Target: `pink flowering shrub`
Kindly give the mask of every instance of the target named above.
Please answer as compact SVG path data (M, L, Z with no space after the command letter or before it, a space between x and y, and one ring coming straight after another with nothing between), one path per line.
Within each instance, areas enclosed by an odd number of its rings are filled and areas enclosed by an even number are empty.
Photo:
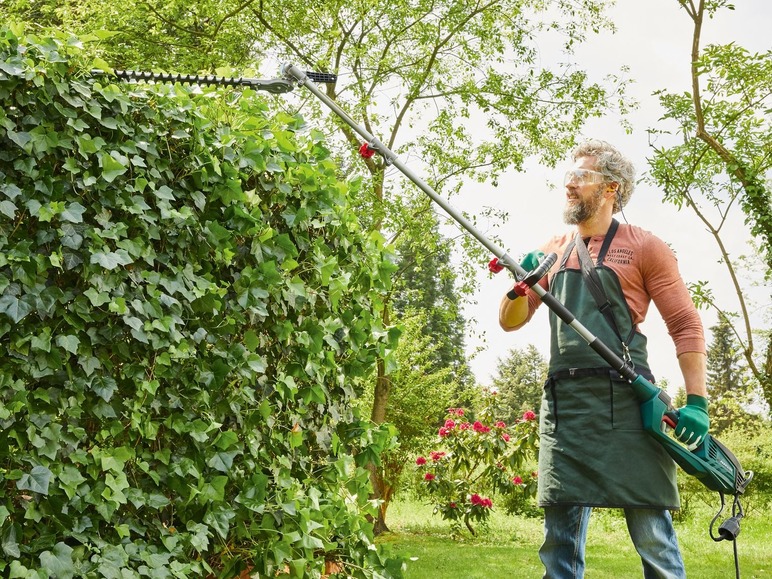
M536 491L537 473L524 466L535 459L538 440L538 428L535 412L529 411L513 424L492 420L493 405L497 401L492 394L485 400L488 404L473 421L464 420L465 409L449 407L446 419L437 432L436 447L426 452L415 460L422 495L428 498L434 506L434 511L453 524L454 530L460 531L462 522L474 536L473 522L486 523L495 503L499 502L509 510L534 496Z

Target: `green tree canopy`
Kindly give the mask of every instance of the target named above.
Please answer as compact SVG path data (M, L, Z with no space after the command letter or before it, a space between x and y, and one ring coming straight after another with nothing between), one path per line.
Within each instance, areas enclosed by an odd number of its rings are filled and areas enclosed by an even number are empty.
M499 360L496 369L496 373L493 377L492 385L498 392L497 396L500 400L498 407L500 414L497 418L509 424L522 417L525 412L532 411L538 415L540 406L543 387L547 374L547 362L535 346L530 345L523 350L511 349L505 357Z
M730 321L739 340L746 365L761 386L768 403L772 398L772 340L769 328L758 328L749 304L743 277L738 270L739 258L727 249L727 235L738 236L737 230L727 231L731 215L739 208L747 228L746 233L758 241L765 267L763 277L768 282L772 273L772 199L768 179L772 163L772 90L772 52L752 54L736 43L701 47L703 25L719 11L733 8L726 0L706 1L677 0L692 22L691 76L691 90L684 93L658 91L660 102L665 111L662 125L652 130L655 153L650 161L652 180L664 189L666 201L693 211L715 240L727 273L727 281L735 291L737 298L736 306L718 303L705 282L696 283L693 288L697 303L711 306L726 320ZM662 136L672 134L678 135L672 140Z

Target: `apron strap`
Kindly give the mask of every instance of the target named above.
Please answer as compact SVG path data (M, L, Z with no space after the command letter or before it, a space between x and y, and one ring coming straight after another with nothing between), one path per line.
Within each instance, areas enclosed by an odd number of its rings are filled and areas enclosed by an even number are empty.
M601 280L598 275L587 247L578 232L572 243L576 248L582 276L590 292L600 311L622 344L625 350L625 360L629 362L628 345L635 333L634 325L627 339L623 338L618 328L613 312L611 304L608 298ZM598 260L599 267L606 254L619 225L618 221L612 219L612 223L605 237Z

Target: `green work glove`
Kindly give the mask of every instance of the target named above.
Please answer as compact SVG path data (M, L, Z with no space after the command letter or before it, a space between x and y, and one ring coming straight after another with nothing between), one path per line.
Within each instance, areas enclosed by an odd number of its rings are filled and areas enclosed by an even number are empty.
M707 399L699 395L691 394L687 396L687 402L685 406L679 409L679 419L675 428L675 432L677 439L692 448L696 448L704 439L708 432L709 427L708 404Z
M522 259L520 263L521 267L527 272L529 272L537 268L541 261L544 256L543 252L538 250L534 250L526 254Z

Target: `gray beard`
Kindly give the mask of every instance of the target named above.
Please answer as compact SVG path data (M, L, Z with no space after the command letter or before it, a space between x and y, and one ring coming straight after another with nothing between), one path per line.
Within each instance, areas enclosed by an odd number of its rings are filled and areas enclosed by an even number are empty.
M593 193L589 200L585 201L583 200L578 203L571 205L567 204L564 209L563 218L565 223L569 225L576 225L589 219L596 214L601 204L602 198L602 192L603 184L600 184Z

